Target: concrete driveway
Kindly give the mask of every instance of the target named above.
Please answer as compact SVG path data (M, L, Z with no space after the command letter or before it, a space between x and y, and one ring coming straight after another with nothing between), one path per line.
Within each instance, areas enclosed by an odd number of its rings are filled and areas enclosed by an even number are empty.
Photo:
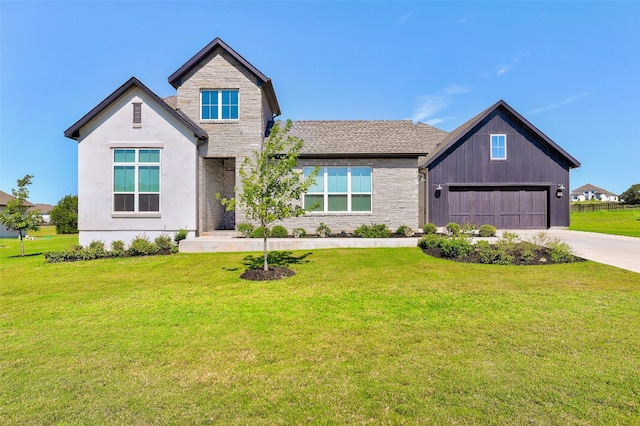
M597 233L573 231L562 229L550 229L545 232L548 237L553 238L557 237L570 245L573 249L576 255L586 259L635 272L640 273L640 238L610 235ZM516 230L515 232L519 234L524 239L532 235L535 235L541 231Z

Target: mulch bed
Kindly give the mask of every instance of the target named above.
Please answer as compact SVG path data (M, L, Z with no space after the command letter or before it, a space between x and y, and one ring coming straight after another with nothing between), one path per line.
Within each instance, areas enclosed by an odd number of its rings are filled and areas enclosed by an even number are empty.
M550 250L544 247L540 247L533 251L533 259L527 262L528 261L523 260L521 253L514 253L514 265L538 265L557 264L551 258ZM424 253L433 257L465 263L480 263L480 256L474 252L468 256L457 258L451 258L443 256L441 248L432 248L430 249L421 249ZM586 260L576 256L574 262L582 262Z
M280 267L269 267L268 271L264 271L264 268L249 269L240 275L240 278L253 281L260 281L277 280L296 275L294 271L288 268Z

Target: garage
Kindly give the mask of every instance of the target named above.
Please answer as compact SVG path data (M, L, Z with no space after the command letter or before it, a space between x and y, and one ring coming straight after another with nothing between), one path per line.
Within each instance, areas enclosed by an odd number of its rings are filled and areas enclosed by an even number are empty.
M488 224L492 225L499 229L546 229L548 225L547 213L548 209L548 191L544 188L478 188L450 187L447 196L449 222L455 222L459 224L472 223L477 225Z

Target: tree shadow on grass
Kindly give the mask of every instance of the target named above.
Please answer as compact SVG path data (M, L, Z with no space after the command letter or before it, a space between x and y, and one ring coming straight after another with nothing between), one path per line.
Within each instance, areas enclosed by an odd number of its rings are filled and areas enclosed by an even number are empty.
M267 260L270 267L289 267L290 265L308 263L307 257L313 254L310 252L295 257L291 251L273 251L268 253ZM242 264L248 269L256 269L263 268L264 264L264 260L262 255L258 256L248 255L243 259Z
M23 258L28 257L39 256L43 254L42 252L38 253L31 253L23 255L16 255L8 256L8 258Z

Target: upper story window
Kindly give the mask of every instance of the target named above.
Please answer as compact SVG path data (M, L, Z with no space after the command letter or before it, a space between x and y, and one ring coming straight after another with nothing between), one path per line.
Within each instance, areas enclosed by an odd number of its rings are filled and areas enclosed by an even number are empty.
M238 90L201 90L201 120L238 120L239 116Z
M504 134L490 134L491 144L491 157L490 155L491 160L506 160L507 156L506 135Z
M113 211L118 212L159 212L160 194L160 149L115 149L113 161Z
M304 196L304 208L309 209L314 205L319 206L311 211L318 212L371 212L372 184L372 167L321 167L316 179L316 183L312 185ZM313 171L315 167L304 167L303 171L305 178Z

